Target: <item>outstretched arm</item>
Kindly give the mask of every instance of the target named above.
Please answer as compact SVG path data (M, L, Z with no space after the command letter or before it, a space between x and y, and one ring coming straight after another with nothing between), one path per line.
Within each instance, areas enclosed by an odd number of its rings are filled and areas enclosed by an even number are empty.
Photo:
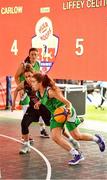
M17 96L19 91L24 89L24 82L21 82L16 88L14 92L13 100L11 109L12 111L15 110L15 104Z
M23 75L24 69L24 65L25 64L21 63L16 72L15 77L15 81L17 85L20 84L20 79L19 78L22 73Z
M51 98L55 98L59 100L65 104L66 108L71 115L71 109L72 105L70 101L65 98L61 92L53 91L55 90L50 89L48 93L49 93L49 97Z

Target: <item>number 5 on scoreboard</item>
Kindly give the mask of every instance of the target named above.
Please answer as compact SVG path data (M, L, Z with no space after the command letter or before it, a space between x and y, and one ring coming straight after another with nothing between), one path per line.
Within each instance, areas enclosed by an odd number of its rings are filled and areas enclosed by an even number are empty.
M14 40L12 45L11 48L11 52L15 55L17 55L18 51L17 44L17 40Z
M83 55L84 51L84 47L82 43L84 40L83 38L77 38L76 41L76 49L79 49L75 51L76 55L80 56Z

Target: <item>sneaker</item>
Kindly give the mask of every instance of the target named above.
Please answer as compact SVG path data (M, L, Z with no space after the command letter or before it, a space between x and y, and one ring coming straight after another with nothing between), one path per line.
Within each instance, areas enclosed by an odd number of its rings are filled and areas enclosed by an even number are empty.
M99 104L96 108L96 109L100 108L101 110L105 110L103 109L105 108L100 105Z
M40 137L49 138L49 136L45 129L44 128L41 132L40 130Z
M86 160L85 159L85 158L82 152L80 152L80 161Z
M20 154L25 154L30 152L30 149L29 144L30 146L29 142L24 142L24 144L23 144L21 149L19 153Z
M29 137L29 141L30 145L33 145L34 143L34 139L31 137ZM21 141L24 142L24 139L22 137Z
M81 154L75 155L74 154L74 158L67 163L70 165L75 165L79 163L79 162L84 160L85 159L82 153Z
M96 134L95 135L98 139L97 143L101 152L103 152L105 149L105 143L103 139L100 135Z
M29 141L30 145L33 145L34 143L34 139L31 137L29 137Z

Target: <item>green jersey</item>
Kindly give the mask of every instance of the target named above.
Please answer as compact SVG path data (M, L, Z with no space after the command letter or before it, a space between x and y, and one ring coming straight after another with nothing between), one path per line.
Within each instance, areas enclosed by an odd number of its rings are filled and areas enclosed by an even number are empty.
M54 113L55 109L61 106L64 106L64 103L63 103L57 99L55 98L50 98L49 100L48 93L49 88L47 88L44 93L43 97L41 97L39 92L38 90L36 96L37 94L37 96L40 100L41 104L43 104L51 113L52 115Z
M42 104L50 111L52 115L53 115L53 114L56 108L66 105L64 103L59 100L55 98L49 98L48 93L49 88L48 88L46 89L45 90L44 94L41 98L40 92L38 91L37 90L36 95L39 99L41 103ZM80 123L80 121L76 114L76 112L74 108L72 106L71 109L72 114L70 119L65 122L66 126L67 127L69 131L71 131L77 127ZM64 124L65 123L60 123L55 121L54 116L53 116L51 118L50 128L52 129L58 127L59 127L63 128Z

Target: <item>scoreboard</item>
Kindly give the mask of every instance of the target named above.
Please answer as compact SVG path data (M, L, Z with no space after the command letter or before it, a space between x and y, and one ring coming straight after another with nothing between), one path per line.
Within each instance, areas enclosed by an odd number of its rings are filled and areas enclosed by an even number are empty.
M15 72L21 61L22 61L28 56L28 52L31 47L35 47L39 49L38 58L41 63L41 70L47 73L52 77L58 79L90 80L107 80L107 75L106 71L107 65L107 0L52 0L5 0L0 0L0 77L8 75L14 76Z

